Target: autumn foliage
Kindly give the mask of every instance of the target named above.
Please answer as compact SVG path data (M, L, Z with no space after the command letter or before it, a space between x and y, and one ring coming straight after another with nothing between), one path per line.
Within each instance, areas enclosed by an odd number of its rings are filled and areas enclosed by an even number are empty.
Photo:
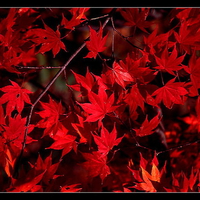
M200 182L200 156L199 152L200 110L200 8L60 8L1 8L0 21L0 174L0 192L199 192Z

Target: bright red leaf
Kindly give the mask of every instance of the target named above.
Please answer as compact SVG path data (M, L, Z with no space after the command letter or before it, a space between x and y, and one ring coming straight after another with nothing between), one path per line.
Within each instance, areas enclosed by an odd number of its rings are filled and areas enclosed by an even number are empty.
M85 167L88 172L88 176L91 178L98 176L100 176L100 177L102 181L111 173L110 170L110 169L107 164L107 157L106 155L102 155L100 152L96 151L95 153L95 151L91 153L82 153L84 157L86 160L87 161L82 164Z
M5 139L10 143L14 144L14 145L20 149L21 149L23 140L24 140L24 136L26 128L26 118L23 118L19 115L18 115L14 117L15 118L9 117L9 125L4 127L5 131L3 134ZM27 144L31 143L32 141L36 141L31 138L32 137L27 136L26 143ZM33 130L34 126L33 125L29 125L28 132L29 133Z
M86 46L90 52L83 58L96 58L97 54L100 52L104 51L106 48L106 46L105 46L108 35L108 33L106 36L102 37L103 31L101 24L98 32L97 32L89 26L90 32L90 37L89 41L86 41Z
M14 186L7 191L11 192L26 192L30 191L34 192L35 189L37 192L37 189L41 188L41 185L37 185L41 180L45 172L45 171L43 172L38 175L34 177L32 177L31 181L29 176L28 176L23 179L23 183L19 183L21 182L18 180L16 182Z
M75 141L76 137L77 136L70 135L65 133L65 132L59 131L61 132L56 132L58 133L54 136L53 137L54 141L52 145L49 147L45 149L49 149L62 150L62 156L66 155L68 153L73 149L76 151L77 145Z
M100 87L97 94L91 91L88 95L88 100L89 98L90 103L79 103L79 104L83 109L85 112L89 114L89 115L85 121L90 122L94 122L100 120L101 120L108 114L114 111L118 106L113 106L115 100L114 97L114 93L109 96L109 97L104 89Z
M44 118L38 122L37 127L41 128L45 128L44 135L42 136L49 135L51 136L56 134L56 132L60 130L65 131L66 129L62 124L60 121L60 115L61 117L64 113L63 108L61 102L57 103L49 96L49 103L41 102L40 103L43 109L42 111L37 112L38 116L39 114L41 118Z
M5 93L5 94L2 95L0 99L0 104L2 104L7 103L6 107L6 111L7 115L10 115L12 111L16 109L19 113L19 115L22 111L24 107L24 103L32 104L30 98L28 94L31 94L32 92L26 89L21 88L18 84L13 81L10 80L10 81L12 85L6 86L0 89L1 91Z
M188 26L187 21L183 21L179 29L179 33L178 34L175 30L174 32L174 36L175 36L177 42L180 43L182 49L183 49L189 54L191 54L191 49L200 49L200 45L199 41L200 37L200 33L199 24L198 26L194 25L192 26Z
M148 115L146 115L146 117L144 121L139 129L132 129L136 132L136 136L142 137L144 136L151 135L154 131L154 130L159 124L161 119L159 119L159 115L161 114L159 114L157 115L149 121L148 120Z
M60 37L60 33L58 29L58 27L56 31L55 31L49 27L44 23L45 31L45 35L43 37L45 38L42 43L42 46L39 51L42 53L44 53L50 50L52 50L54 57L59 53L60 49L66 50L66 48L64 44L61 40Z
M144 112L144 104L145 100L141 94L137 86L137 84L134 84L131 88L130 92L125 94L124 101L129 107L130 113L133 117L134 115L136 110L139 106Z
M82 22L86 19L87 19L84 13L88 11L90 9L88 8L73 8L69 10L71 12L72 16L73 17L69 20L66 19L64 15L65 14L62 14L62 18L61 25L64 25L64 28L72 30L74 30L75 26L79 25Z
M162 100L164 104L167 108L172 108L173 104L183 104L184 102L184 95L188 94L188 91L182 86L184 86L184 82L175 82L175 80L176 78L169 80L164 86L160 88L153 92L152 96L156 96L155 100L157 104L158 102L159 104Z
M163 70L175 76L177 75L173 72L175 71L179 71L178 70L182 69L182 68L181 64L183 60L185 55L183 55L177 58L177 53L176 46L174 46L174 48L170 55L169 54L168 49L167 51L167 46L162 53L160 58L155 55L156 63L157 61L158 66L154 67L155 69L159 69L161 71Z
M124 88L125 88L125 87L128 83L133 82L133 78L131 76L128 71L121 66L115 61L113 64L113 68L109 68L107 72L105 73L107 77L108 76L110 80L112 85L116 82L118 84Z
M115 126L114 124L113 130L109 133L107 129L103 126L102 125L101 134L100 136L93 134L94 140L98 147L98 152L99 152L106 155L107 154L108 154L110 150L112 150L113 147L118 145L121 141L123 137L117 138L117 131Z
M199 87L200 89L200 70L199 66L200 64L200 60L199 56L198 59L195 54L195 52L194 52L191 57L189 61L188 66L184 66L185 71L189 73L190 74L190 78L192 83L192 85L196 91Z
M35 29L31 29L26 33L26 37L29 38L30 38L30 40L34 42L36 46L39 45L41 45L41 47L39 50L40 53L44 53L48 51L52 50L52 51L54 58L59 52L62 49L66 51L66 48L64 44L61 40L60 36L60 32L57 26L57 30L55 31L48 26L43 22L45 29L37 28Z
M146 29L144 29L150 26L150 22L146 20L147 17L149 12L149 8L123 8L119 10L121 11L120 12L126 21L125 25L130 26L135 26L142 30L143 31L147 33L148 33Z

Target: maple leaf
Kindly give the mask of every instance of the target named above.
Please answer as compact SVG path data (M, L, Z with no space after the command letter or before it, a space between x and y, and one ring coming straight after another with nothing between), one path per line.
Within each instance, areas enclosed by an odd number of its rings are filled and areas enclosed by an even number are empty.
M198 50L200 49L200 45L199 41L200 37L200 33L199 24L198 26L194 25L192 26L188 26L187 21L183 21L181 24L179 31L179 33L178 34L175 30L174 33L174 35L176 39L176 41L182 46L180 47L186 51L186 53L191 54L191 48L196 48L194 49Z
M76 136L67 134L64 132L59 131L58 133L57 131L57 134L53 136L54 142L50 145L52 146L45 148L48 149L63 150L62 153L62 157L68 153L73 149L76 151L76 146L77 148L76 141L75 143Z
M101 134L100 136L96 135L93 134L94 140L95 142L98 146L98 151L103 154L108 154L110 150L112 150L113 147L118 145L121 141L123 137L123 136L117 139L116 140L117 136L117 131L115 126L114 124L113 130L109 133L107 129L103 126L102 125Z
M13 81L10 80L10 81L12 85L6 86L0 89L4 93L0 99L0 104L2 104L7 103L6 108L6 114L10 116L12 111L16 109L19 113L19 115L22 111L24 107L24 102L30 104L32 104L28 94L29 94L33 93L27 89L25 89L21 88L18 84Z
M190 192L190 189L192 192L194 188L193 188L198 179L196 178L198 178L199 170L196 171L196 174L193 169L192 167L191 173L189 178L187 178L184 172L179 173L175 178L175 176L172 172L172 189L166 188L165 187L166 191L171 192Z
M0 32L1 32L6 29L8 30L12 30L12 28L15 24L16 18L17 8L10 8L8 13L7 17L2 20L0 24Z
M143 31L147 33L149 33L144 29L147 28L150 24L150 22L146 21L146 17L147 17L149 12L149 8L140 8L142 9L136 8L122 8L124 9L120 9L120 12L124 18L127 22L126 21L125 25L130 26L135 26L142 30Z
M86 19L87 19L84 13L88 11L90 9L88 8L73 8L69 10L71 12L72 16L73 17L69 20L67 20L64 16L64 14L62 14L62 18L61 25L65 26L63 27L67 29L73 30L76 28L74 27L78 25L82 22Z
M89 26L90 32L90 37L89 41L86 41L86 46L90 52L83 58L96 58L97 54L100 52L104 51L107 47L105 46L108 35L108 34L102 38L102 36L103 30L101 24L98 32L98 33L93 29Z
M154 54L157 64L160 66L156 66L153 68L161 70L165 70L169 73L175 76L176 74L172 71L177 71L183 68L181 67L183 66L180 66L182 61L183 61L185 55L183 55L177 58L177 53L176 46L174 46L174 48L170 55L169 54L169 53L167 49L167 46L162 53L160 58L155 55Z
M51 152L49 156L48 156L43 160L40 155L40 153L35 164L34 165L30 164L36 174L39 173L44 172L42 179L43 182L48 185L51 178L52 179L53 179L58 176L54 175L58 167L59 163L59 162L52 164L52 154Z
M46 52L50 50L52 50L54 57L57 55L61 48L62 49L66 51L66 48L64 44L60 39L60 33L58 29L58 27L56 31L53 30L44 23L45 31L46 29L44 37L47 38L43 41L42 46L39 51L42 53Z
M132 77L126 69L125 69L119 64L115 61L114 60L113 67L114 68L109 68L107 72L104 74L109 77L110 80L112 85L116 82L118 84L124 88L125 88L125 87L129 82L133 82L133 78Z
M71 70L76 80L76 82L79 84L71 85L66 85L76 90L77 91L82 92L83 97L84 96L88 94L87 93L91 91L94 86L96 82L92 74L91 72L90 74L88 67L87 70L85 77L81 75L76 73Z
M37 60L35 55L35 51L34 47L29 50L25 52L24 50L21 54L20 52L20 54L17 58L17 56L12 59L12 64L16 66L21 63L24 65L22 66L26 66L27 64Z
M33 190L38 189L37 186L41 187L40 188L42 187L38 185L37 185L41 180L45 172L45 171L36 176L34 177L30 177L32 178L31 181L29 176L26 176L26 178L23 177L23 183L22 180L17 180L14 185L14 186L8 189L9 192L22 192L35 191Z
M76 18L83 19L87 19L87 16L86 18L85 14L90 8L83 7L81 8L71 8L69 11L72 15L76 15L78 17Z
M146 84L151 81L151 78L149 80L149 77L155 77L153 75L154 71L152 70L148 67L146 67L146 63L149 62L148 57L148 55L143 52L140 53L142 53L142 57L138 58L134 58L136 57L133 53L132 56L129 52L128 54L124 60L120 60L119 63L122 68L126 70L130 74L132 78L135 83L138 81L139 81Z
M43 106L42 107L44 110L37 112L36 113L40 115L43 119L41 120L37 123L37 127L41 128L45 128L44 134L43 137L48 134L51 136L55 135L57 131L61 130L67 132L66 128L64 127L60 121L60 116L64 114L64 113L61 102L57 103L49 96L49 103L41 102L39 103Z
M67 20L64 15L65 14L62 14L62 18L61 25L63 25L65 29L67 29L74 30L75 28L74 27L80 24L82 21L78 16L74 15L72 17L70 20Z
M102 181L111 173L109 168L106 162L107 161L107 157L106 155L102 155L101 153L97 151L93 151L92 153L82 153L84 157L86 160L87 161L83 163L82 166L87 169L88 172L88 176L92 178L97 176L99 175Z
M86 113L90 114L85 121L86 122L94 122L98 120L102 120L106 115L114 111L118 106L113 106L114 102L114 93L113 93L108 97L106 93L105 89L100 87L98 91L98 94L95 94L95 93L91 91L88 95L88 98L91 103L78 103L83 109Z
M45 29L37 28L28 30L26 34L26 38L30 38L28 39L35 43L36 47L37 45L41 45L41 47L39 50L40 53L44 53L48 51L52 50L53 56L54 57L59 53L60 49L62 49L66 51L66 48L60 37L60 33L57 26L57 30L55 31L49 27L43 22Z
M167 108L171 109L174 103L177 104L183 104L184 100L184 98L183 100L184 95L188 94L188 91L182 86L184 86L184 82L174 82L176 78L174 78L170 80L162 87L153 92L152 96L156 96L155 101L157 102L155 103L160 103L162 101Z
M142 137L145 136L150 135L155 132L153 131L159 124L161 119L159 119L160 112L159 114L154 117L154 118L149 121L148 120L148 115L146 115L146 117L144 121L139 129L132 129L136 132L136 136Z
M165 33L159 34L158 33L158 27L159 29L158 25L150 35L147 36L149 37L144 37L144 41L145 45L149 47L150 49L150 53L153 54L154 54L162 49L162 47L167 45L169 47L173 46L174 44L175 43L168 40L170 36L172 33L172 31L169 31Z
M77 114L78 122L79 123L71 123L72 127L73 127L80 137L79 143L85 143L89 142L87 143L91 144L91 137L92 137L90 133L92 130L91 124L87 122L84 122L84 118L78 115Z
M200 89L200 67L199 69L200 62L200 58L196 58L196 53L194 52L191 57L189 61L188 66L184 66L184 70L188 73L190 74L190 78L193 86L196 91L199 87Z
M134 115L135 112L138 106L144 111L144 103L145 101L139 90L137 86L137 84L134 84L131 88L130 92L125 94L124 99L124 103L125 101L128 105L130 110L130 114L133 115ZM134 102L133 100L134 98Z
M155 156L153 160L152 159L151 168L151 173L150 173L146 170L147 166L147 160L144 158L143 157L141 153L140 154L140 165L142 177L140 176L138 171L134 170L133 170L129 168L131 172L132 172L134 177L138 182L133 182L137 185L131 186L130 187L130 188L134 188L139 190L143 190L149 192L155 192L157 191L153 185L151 181L160 182L160 176L161 176L159 171L156 165L158 164L156 158L155 160Z
M19 115L18 115L14 117L15 118L9 117L9 124L8 126L4 126L5 132L3 134L7 141L12 143L17 147L21 149L23 140L24 140L24 135L26 128L26 118L23 118ZM27 144L32 143L30 142L35 141L37 140L33 140L30 136L27 136L26 143ZM29 133L33 130L34 126L35 125L29 125L28 132Z

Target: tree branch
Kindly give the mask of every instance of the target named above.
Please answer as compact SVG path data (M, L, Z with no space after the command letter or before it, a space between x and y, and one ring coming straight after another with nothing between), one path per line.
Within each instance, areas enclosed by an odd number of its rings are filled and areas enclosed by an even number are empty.
M128 40L129 39L127 38L131 36L125 37L127 36L122 35L115 27L112 16L111 19L111 21L113 30L118 34L127 42L132 46L135 48L139 49L143 51L143 48L139 47L135 45L131 42Z

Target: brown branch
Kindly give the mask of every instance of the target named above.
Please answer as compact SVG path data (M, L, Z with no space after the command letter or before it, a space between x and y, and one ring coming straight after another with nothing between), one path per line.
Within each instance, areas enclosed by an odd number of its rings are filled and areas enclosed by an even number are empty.
M34 109L36 105L49 89L57 79L64 71L66 68L70 63L76 56L86 45L85 41L75 52L68 60L64 65L57 73L53 78L48 84L41 94L38 97L32 105L30 111L30 112L27 119L26 128L24 135L23 141L22 144L22 148L19 156L15 163L13 175L14 178L17 178L18 176L18 170L20 166L24 150L26 144L26 140L28 132L29 127L31 120L33 112ZM110 19L110 15L109 15L102 26L102 28L104 28ZM90 38L88 37L86 40L87 40ZM113 10L110 12L113 13Z
M62 66L15 66L16 68L21 69L38 69L36 70L45 69L59 69L64 67Z
M115 27L114 22L112 17L111 16L111 21L113 30L119 35L128 43L133 47L139 49L143 51L143 48L139 47L135 45L127 39L130 37L131 37L133 36L129 36L127 37L120 33Z

